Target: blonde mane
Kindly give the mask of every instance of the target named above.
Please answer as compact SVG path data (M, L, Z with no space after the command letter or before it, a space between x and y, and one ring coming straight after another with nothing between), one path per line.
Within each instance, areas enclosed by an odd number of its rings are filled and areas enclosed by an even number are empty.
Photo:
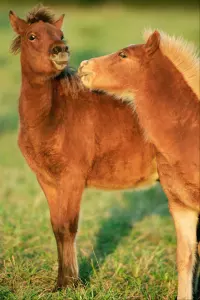
M197 96L200 101L200 61L198 56L196 47L191 43L186 42L182 37L169 36L169 35L163 32L158 30L160 34L161 38L160 43L160 49L164 55L168 57L175 66L182 74L185 80ZM144 31L144 37L146 42L149 37L154 31L150 29Z

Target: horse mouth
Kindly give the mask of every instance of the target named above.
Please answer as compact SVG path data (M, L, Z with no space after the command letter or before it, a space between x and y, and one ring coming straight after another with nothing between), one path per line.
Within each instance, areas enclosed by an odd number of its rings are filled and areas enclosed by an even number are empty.
M78 73L80 78L87 77L91 76L92 74L92 72L80 72L82 73Z
M52 58L52 61L56 69L59 71L63 70L67 65L68 63L68 61L64 60L63 61L57 60L53 60Z
M94 74L92 71L88 70L84 70L84 67L79 67L78 72L78 74L82 81L83 77L84 79L88 78L87 79Z
M84 86L90 89L92 86L93 81L94 77L94 73L92 72L82 72L77 74L79 75L81 81Z

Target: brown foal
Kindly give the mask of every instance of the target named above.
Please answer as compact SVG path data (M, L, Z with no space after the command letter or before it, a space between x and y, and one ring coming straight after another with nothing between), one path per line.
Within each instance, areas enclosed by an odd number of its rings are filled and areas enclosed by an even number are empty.
M45 194L49 205L51 221L57 244L59 265L57 287L64 287L77 281L78 275L78 270L75 245L75 241L78 225L81 197L85 187L95 187L105 189L121 189L152 184L158 178L154 147L148 142L144 138L136 116L132 115L131 109L124 104L116 101L112 97L91 92L84 88L76 74L72 74L68 67L69 51L63 39L61 28L63 20L63 15L57 21L53 14L42 6L30 12L26 21L19 18L14 13L10 11L10 21L14 30L18 35L12 44L11 49L14 53L21 52L21 64L22 82L19 103L20 128L18 144L28 164L35 173L39 183Z
M130 101L139 118L140 123L144 131L145 138L155 146L158 169L160 180L169 201L169 208L174 220L177 236L178 295L178 299L192 300L192 285L193 269L195 262L195 255L197 244L196 232L198 217L200 213L200 131L199 70L199 60L192 46L179 39L172 38L163 33L156 32L146 32L147 43L139 45L132 45L117 52L116 53L82 62L79 71L83 84L91 89L97 89L105 91L118 97L122 97Z

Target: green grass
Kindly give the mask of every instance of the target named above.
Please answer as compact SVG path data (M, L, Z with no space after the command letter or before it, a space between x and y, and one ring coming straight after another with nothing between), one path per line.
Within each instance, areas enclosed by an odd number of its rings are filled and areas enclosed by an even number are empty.
M17 108L20 83L20 70L19 57L12 56L8 53L9 45L13 34L9 26L7 14L8 9L0 8L0 34L1 38L0 57L0 76L1 80L0 97L0 231L0 299L120 299L146 299L157 300L174 299L176 294L177 280L175 261L176 238L172 221L168 211L167 200L158 184L149 190L134 192L106 192L94 190L85 191L82 203L79 231L77 241L80 275L82 282L76 290L68 290L50 293L55 283L57 267L56 247L49 220L49 214L46 201L33 175L26 164L20 153L16 143L18 122ZM156 10L118 7L106 7L81 9L76 7L58 7L57 12L66 13L66 19L64 31L72 52L71 64L77 66L84 59L114 51L128 44L141 42L141 32L144 27L160 28L171 34L180 34L198 46L199 28L198 11L192 10L185 11L184 8ZM22 16L26 8L17 7L16 11Z

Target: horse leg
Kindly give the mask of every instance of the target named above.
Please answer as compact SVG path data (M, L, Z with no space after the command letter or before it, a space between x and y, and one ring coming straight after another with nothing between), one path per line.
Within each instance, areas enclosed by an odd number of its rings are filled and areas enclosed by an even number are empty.
M82 193L84 189L84 181L82 178L78 180L77 176L72 178L72 176L65 178L55 185L51 185L43 182L39 177L38 180L47 198L49 206L51 222L53 230L57 244L58 256L58 275L56 288L66 287L66 286L75 284L78 279L78 268L76 252L75 240L78 227L80 204ZM76 178L76 184L75 182L74 178Z
M193 298L192 284L193 280L193 269L195 264L196 248L197 242L196 235L196 231L198 219L198 213L187 207L183 205L179 202L171 202L169 197L169 203L170 211L172 215L174 222L176 231L177 239L177 258L178 280L178 295L177 300L192 300Z

